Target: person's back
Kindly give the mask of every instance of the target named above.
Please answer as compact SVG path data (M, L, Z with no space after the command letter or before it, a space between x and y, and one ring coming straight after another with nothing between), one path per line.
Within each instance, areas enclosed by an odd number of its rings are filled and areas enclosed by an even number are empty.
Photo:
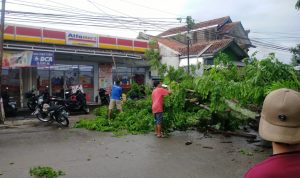
M268 158L260 163L251 168L245 175L245 177L258 178L300 178L300 151L296 152L293 152L278 154L273 155Z
M264 139L272 142L273 155L261 162L252 167L244 176L246 178L300 178L300 93L293 90L283 88L273 91L269 94L267 96L264 101L259 126L259 132L260 136Z
M113 85L112 88L111 95L111 99L118 100L120 100L122 93L122 88L121 87L117 85Z
M153 113L163 112L163 97L169 94L169 91L165 89L158 87L157 87L153 90L152 95L152 104L153 102L152 107Z

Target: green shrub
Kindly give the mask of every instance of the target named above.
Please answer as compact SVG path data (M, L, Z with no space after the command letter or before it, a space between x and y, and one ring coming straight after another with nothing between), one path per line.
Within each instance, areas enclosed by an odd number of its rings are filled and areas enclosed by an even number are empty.
M60 170L56 171L52 168L50 167L46 167L38 166L36 167L30 168L29 174L31 175L29 176L33 176L37 178L43 177L46 178L57 178L58 176L62 176L66 174L64 172Z

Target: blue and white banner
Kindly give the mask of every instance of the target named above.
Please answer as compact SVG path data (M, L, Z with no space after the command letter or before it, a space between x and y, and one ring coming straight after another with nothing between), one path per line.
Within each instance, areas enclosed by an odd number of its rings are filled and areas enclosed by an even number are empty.
M2 63L2 67L23 67L42 66L49 66L54 64L54 54L53 52L33 51L4 51Z
M31 66L50 66L54 64L54 53L52 52L47 52L33 51L32 55Z

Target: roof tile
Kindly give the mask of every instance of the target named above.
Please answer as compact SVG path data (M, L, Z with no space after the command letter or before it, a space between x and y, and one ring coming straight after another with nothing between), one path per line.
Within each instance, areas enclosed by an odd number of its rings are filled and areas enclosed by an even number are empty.
M223 17L215 19L202 22L198 23L195 24L193 28L194 29L195 29L217 25L221 26L222 25L229 20L231 23L231 20L229 16L225 16L227 17ZM182 27L178 27L172 28L158 35L160 37L165 36L182 32L187 31L187 27L185 26L180 26Z
M215 40L207 42L202 42L191 45L189 50L190 55L196 55L198 54L208 46L211 45L203 54L211 54L216 52L222 49L227 46L227 45L233 41L232 39L224 39L220 40ZM187 47L185 46L184 48L180 48L179 50L182 55L187 55Z

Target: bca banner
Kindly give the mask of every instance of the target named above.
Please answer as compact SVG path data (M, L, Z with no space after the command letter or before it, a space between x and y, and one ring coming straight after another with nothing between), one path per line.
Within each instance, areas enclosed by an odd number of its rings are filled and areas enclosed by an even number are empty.
M45 52L33 51L31 62L31 66L50 66L54 64L54 53L52 52Z
M31 51L4 51L3 55L2 66L5 67L22 67L41 66L46 66L53 65L54 63L54 53L52 52Z

